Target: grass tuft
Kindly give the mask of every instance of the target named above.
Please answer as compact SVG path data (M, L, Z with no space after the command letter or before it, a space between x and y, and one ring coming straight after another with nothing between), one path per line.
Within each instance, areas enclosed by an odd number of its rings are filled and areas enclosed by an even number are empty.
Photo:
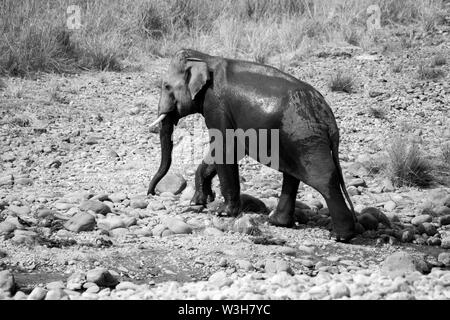
M354 90L354 81L352 76L348 75L347 75L341 70L335 74L331 77L329 85L331 91L336 92L341 92L352 93Z

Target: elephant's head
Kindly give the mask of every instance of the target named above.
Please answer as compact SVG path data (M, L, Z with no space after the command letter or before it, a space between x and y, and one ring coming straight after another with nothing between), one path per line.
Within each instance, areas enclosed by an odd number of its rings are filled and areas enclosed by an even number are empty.
M208 56L194 51L186 50L182 50L177 52L171 62L167 73L163 77L161 89L160 99L158 107L158 119L151 126L160 123L161 159L160 167L151 182L148 190L148 194L155 194L155 187L168 171L171 165L173 144L172 139L173 130L179 119L186 116L200 111L201 103L198 97L200 92L206 85L210 78L209 73L208 64L203 58Z

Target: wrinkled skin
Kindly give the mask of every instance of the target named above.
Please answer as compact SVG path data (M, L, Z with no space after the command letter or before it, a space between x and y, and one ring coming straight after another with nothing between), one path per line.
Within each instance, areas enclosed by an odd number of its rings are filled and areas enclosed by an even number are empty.
M174 127L180 118L193 113L200 113L204 116L207 128L220 130L225 137L225 129L274 129L279 129L279 169L283 174L282 190L276 210L269 218L271 223L278 226L289 227L294 225L295 202L300 180L320 192L326 201L332 218L333 228L338 240L347 241L355 235L355 215L352 204L345 187L338 158L339 134L334 115L322 95L311 86L275 68L251 62L227 59L208 55L192 50L180 50L173 58L168 71L162 82L161 96L158 109L158 115L167 115L160 125L161 150L162 154L160 167L150 183L148 194L154 194L156 185L168 171L171 163L172 144L171 137ZM195 194L191 203L198 205L205 205L214 199L211 183L213 178L218 174L222 196L226 200L220 211L230 216L236 216L241 212L239 175L237 161L241 159L237 159L231 164L209 164L204 161L198 167L195 178ZM228 152L229 144L223 142L224 153ZM345 199L350 203L348 209Z

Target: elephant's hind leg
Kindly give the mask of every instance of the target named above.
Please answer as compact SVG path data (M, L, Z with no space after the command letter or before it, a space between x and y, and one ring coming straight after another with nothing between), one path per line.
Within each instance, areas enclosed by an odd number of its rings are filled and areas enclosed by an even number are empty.
M288 227L292 227L294 224L294 214L296 197L300 181L296 178L286 173L283 173L283 180L282 189L279 201L276 210L270 215L269 219L270 223L277 226Z
M216 176L217 172L215 164L208 164L203 161L198 167L196 171L195 178L195 193L191 201L192 204L199 205L205 205L210 202L214 201L215 197L214 193L212 190L212 179Z
M306 173L306 177L302 177L302 181L317 190L324 197L331 215L333 228L338 240L349 241L355 234L355 222L353 214L348 207L345 201L341 188L339 171L334 162L332 156L330 149L326 146L321 146L316 149L314 153L310 153L310 156L304 161L304 165Z

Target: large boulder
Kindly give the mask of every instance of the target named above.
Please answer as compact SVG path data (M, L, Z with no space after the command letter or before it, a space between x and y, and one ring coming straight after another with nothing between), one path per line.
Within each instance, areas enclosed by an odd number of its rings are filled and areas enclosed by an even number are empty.
M187 184L187 183L183 176L179 174L168 174L157 184L156 188L156 192L160 194L165 192L169 192L176 195L180 193L186 188Z

